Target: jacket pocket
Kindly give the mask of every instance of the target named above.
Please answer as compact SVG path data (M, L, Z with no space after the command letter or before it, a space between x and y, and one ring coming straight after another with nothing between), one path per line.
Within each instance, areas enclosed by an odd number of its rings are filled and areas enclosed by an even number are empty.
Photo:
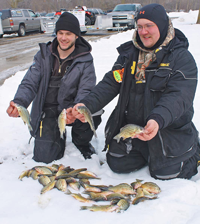
M197 137L191 125L191 123L187 123L189 124L186 124L181 127L174 129L176 128L171 128L169 127L165 129L161 130L160 129L159 136L161 141L162 147L163 152L164 156L173 158L181 156L190 151L193 150L193 147L196 142Z
M149 87L151 91L159 91L163 92L166 88L168 82L171 75L171 70L167 69L159 69L153 76L150 82Z

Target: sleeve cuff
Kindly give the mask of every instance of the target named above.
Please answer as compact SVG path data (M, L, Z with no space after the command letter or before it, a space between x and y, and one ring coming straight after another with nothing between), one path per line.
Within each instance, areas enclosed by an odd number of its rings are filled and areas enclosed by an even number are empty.
M152 114L147 118L147 122L148 121L152 119L155 120L158 124L159 125L159 129L162 129L164 125L164 119L162 118L163 117L158 114Z

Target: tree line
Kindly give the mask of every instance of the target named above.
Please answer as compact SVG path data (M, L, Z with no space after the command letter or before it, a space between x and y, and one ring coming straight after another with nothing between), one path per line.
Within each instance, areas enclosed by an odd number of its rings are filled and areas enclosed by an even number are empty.
M100 8L105 11L110 10L112 10L117 4L132 3L141 3L143 6L147 4L154 3L158 3L164 6L167 11L178 11L182 10L187 12L190 10L198 10L200 7L200 1L198 0L139 0L141 1L135 0L137 1L131 0L111 0L113 1L107 0L41 0L1 0L0 9L9 8L29 8L36 12L40 12L44 11L47 12L58 11L62 8L66 8L66 10L68 10L72 9L76 6L80 5L83 6L83 5L89 8Z
M199 10L200 8L200 0L139 0L141 1L135 0L137 1L131 0L111 0L113 1L107 0L41 0L1 0L0 9L11 8L27 8L31 9L36 12L47 12L58 11L62 8L65 8L67 10L73 9L74 7L79 5L88 7L89 8L100 8L105 11L112 10L117 4L132 3L141 3L143 6L152 3L158 3L162 5L163 5L167 12L174 11L183 11L187 12L190 10ZM198 18L198 23L200 23L200 14Z

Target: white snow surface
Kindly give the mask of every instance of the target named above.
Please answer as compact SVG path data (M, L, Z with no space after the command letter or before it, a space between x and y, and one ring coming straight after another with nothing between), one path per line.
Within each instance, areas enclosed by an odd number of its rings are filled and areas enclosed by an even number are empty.
M102 115L103 120L97 131L98 139L93 138L92 143L99 155L93 155L91 160L85 160L71 141L70 128L67 128L67 137L66 150L63 158L50 164L61 164L75 168L86 168L90 171L96 173L100 180L91 180L91 184L115 185L122 183L131 183L137 179L141 179L145 182L150 181L156 183L161 189L158 199L142 202L136 205L131 205L127 211L120 213L112 212L114 213L93 212L85 210L81 211L79 207L86 204L80 202L58 190L56 188L41 195L40 193L42 186L38 181L25 177L21 182L18 178L21 173L26 170L38 165L47 165L43 163L37 163L32 159L33 153L33 139L29 145L28 143L30 136L27 126L23 124L22 118L10 118L6 112L10 100L12 100L19 84L26 72L22 69L4 83L0 88L0 120L1 118L0 140L0 224L62 224L66 223L97 224L109 224L113 223L118 224L124 223L161 224L200 224L200 172L190 180L180 179L176 179L164 181L153 179L149 174L148 167L129 174L116 174L111 171L106 162L101 166L98 159L105 161L105 153L102 152L105 140L104 135L104 128L107 120L116 103L116 98L104 108L106 112ZM133 30L113 35L109 39L103 38L95 42L91 42L94 61L98 82L101 80L105 73L111 69L118 55L116 47L125 42L131 40L133 34ZM178 28L185 34L189 41L189 50L193 55L199 68L200 68L200 25L196 23L198 11L191 11L188 13L169 13L169 17L178 17L173 20L174 27ZM200 130L200 88L198 84L194 104L195 112L193 120L197 129ZM108 202L99 202L96 204L108 204ZM79 190L82 192L83 188ZM75 193L73 189L70 190Z

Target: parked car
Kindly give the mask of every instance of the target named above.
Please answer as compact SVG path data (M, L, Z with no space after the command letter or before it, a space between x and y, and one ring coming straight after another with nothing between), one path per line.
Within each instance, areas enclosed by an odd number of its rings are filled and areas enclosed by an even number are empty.
M142 5L138 3L135 3L131 4L120 4L116 5L112 12L108 13L108 15L112 15L113 23L113 27L123 27L129 29L131 29L135 27L135 19L138 11L141 9Z
M91 21L91 25L95 25L94 24L96 20L96 17L99 15L105 15L108 13L105 13L102 9L98 8L87 8L87 10L89 13L90 11L93 16L92 20Z
M35 31L43 32L41 30L40 16L39 18L31 9L2 9L4 10L0 10L0 11L2 14L1 18L2 20L3 33L6 34L18 33L19 36L25 36L26 32ZM3 37L3 35L0 35L0 37Z
M56 12L50 12L52 13L47 13L44 17L48 19L54 19L56 16Z

